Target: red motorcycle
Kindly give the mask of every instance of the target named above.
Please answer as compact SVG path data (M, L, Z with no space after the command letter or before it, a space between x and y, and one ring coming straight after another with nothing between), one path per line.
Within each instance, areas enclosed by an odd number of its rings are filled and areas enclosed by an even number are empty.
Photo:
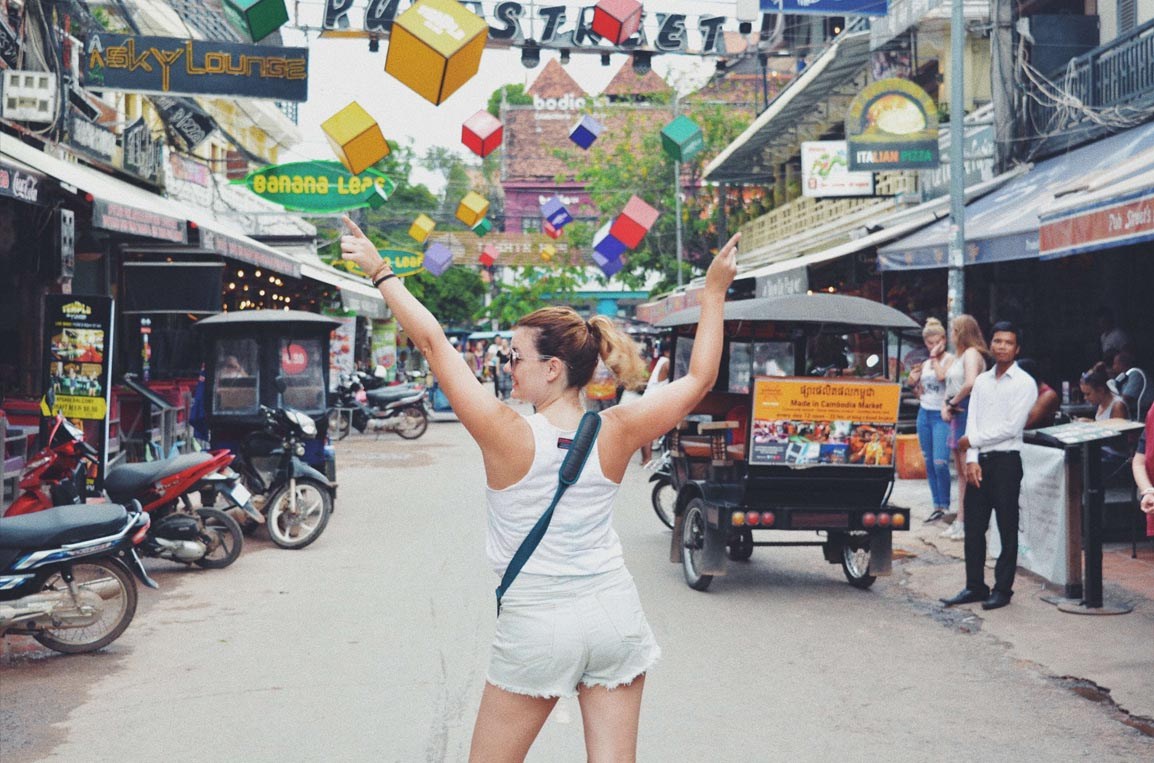
M209 568L223 568L235 561L243 547L243 535L238 522L225 511L210 507L194 508L190 496L195 492L218 494L255 521L263 521L263 517L252 505L250 495L230 468L234 456L228 449L183 455L158 461L123 465L111 470L105 478L104 489L109 499L119 504L137 500L154 519L140 550L146 555ZM87 468L95 461L96 451L84 441L82 431L57 412L45 447L29 463L19 483L21 493L5 513L5 517L22 515L61 505L86 503Z

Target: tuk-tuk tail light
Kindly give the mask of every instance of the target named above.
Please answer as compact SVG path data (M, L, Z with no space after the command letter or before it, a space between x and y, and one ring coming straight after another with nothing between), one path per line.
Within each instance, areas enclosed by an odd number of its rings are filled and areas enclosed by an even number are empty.
M774 525L776 520L775 514L772 512L763 512L761 515L761 524L764 526L769 527Z
M898 529L906 527L906 520L905 516L899 513L895 513L892 517L892 521L893 527Z
M746 515L742 512L733 512L731 518L731 525L736 527L745 526L745 519Z
M863 527L870 528L874 527L877 523L877 516L871 512L865 512L861 518L861 523Z
M761 518L759 513L755 511L751 511L746 513L745 520L747 525L752 526L756 526L760 525Z
M891 524L891 515L888 513L881 513L877 515L877 522L878 526L883 527L889 527Z

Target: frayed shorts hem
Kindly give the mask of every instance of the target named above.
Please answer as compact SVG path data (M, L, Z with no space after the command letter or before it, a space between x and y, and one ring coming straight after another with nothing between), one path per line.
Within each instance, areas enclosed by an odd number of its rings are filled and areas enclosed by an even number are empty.
M578 686L570 689L550 691L542 691L512 686L494 679L492 675L487 675L486 680L490 685L507 692L539 699L551 699L572 698L578 696L578 687L582 686L590 688L601 687L609 691L625 686L631 685L637 678L648 673L661 658L661 651L659 646L647 660L644 667L634 672L621 680L585 679L581 680Z

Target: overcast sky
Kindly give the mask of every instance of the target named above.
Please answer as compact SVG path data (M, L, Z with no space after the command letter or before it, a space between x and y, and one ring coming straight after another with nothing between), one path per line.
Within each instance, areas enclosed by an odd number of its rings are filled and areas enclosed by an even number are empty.
M321 39L316 31L307 34L310 53L309 101L300 104L299 123L305 141L296 148L296 155L282 156L282 161L334 157L319 124L352 101L358 101L378 122L387 138L403 144L410 141L420 155L431 146L442 145L472 156L460 142L461 125L472 113L485 108L490 94L503 84L531 84L546 62L558 53L542 50L542 65L529 70L520 63L520 50L485 49L478 74L437 107L384 72L387 42L383 40L377 53L369 53L366 39ZM672 82L682 82L681 90L700 86L714 69L714 61L696 56L662 55L654 57L654 70ZM565 70L589 93L599 93L628 58L624 55L614 54L608 67L601 66L599 54L573 54ZM735 0L650 0L644 4L647 14L670 12L686 13L692 31L700 14L734 16ZM320 28L324 4L301 1L299 26ZM350 19L356 29L368 0L356 0ZM411 182L435 186L434 177L428 173L415 173ZM286 30L286 45L305 44L299 32ZM690 47L699 47L700 36L690 32ZM493 3L485 0L484 6L488 12ZM558 0L553 4L579 5ZM736 27L732 20L725 28Z

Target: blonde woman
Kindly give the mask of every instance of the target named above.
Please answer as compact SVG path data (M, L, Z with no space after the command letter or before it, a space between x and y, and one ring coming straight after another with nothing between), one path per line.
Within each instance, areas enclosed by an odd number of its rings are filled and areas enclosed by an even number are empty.
M922 364L912 369L907 382L916 389L919 399L919 412L917 420L917 433L925 464L933 502L933 508L925 523L939 522L948 510L950 501L949 426L942 416L946 393L945 382L948 372L954 361L954 356L948 353L945 328L938 319L932 317L927 320L923 330L923 340L929 356Z
M948 445L953 454L955 469L958 476L958 512L955 520L941 535L946 538L959 541L964 539L964 512L966 488L964 451L958 448L958 443L965 434L970 393L978 376L986 370L989 350L976 319L967 314L961 314L952 321L951 337L955 350L956 361L946 375L946 399L942 415L950 427Z
M601 412L601 428L581 475L559 502L549 529L503 598L485 686L473 733L470 761L522 762L559 697L579 697L588 761L634 761L644 679L661 652L642 611L635 583L625 567L620 541L612 525L612 504L633 452L676 426L710 390L717 379L723 343L724 296L736 273L735 254L739 233L726 244L709 267L701 302L701 317L687 374L630 404ZM585 320L569 307L547 307L523 317L514 327L508 364L513 378L513 396L532 404L536 412L526 418L488 394L446 338L435 316L407 291L359 228L345 218L350 234L341 238L342 254L371 276L399 323L427 359L457 415L480 449L486 478L488 560L500 578L520 544L547 507L558 483L558 469L584 412L580 393L601 361L628 387L645 379L646 368L635 344L604 315Z

